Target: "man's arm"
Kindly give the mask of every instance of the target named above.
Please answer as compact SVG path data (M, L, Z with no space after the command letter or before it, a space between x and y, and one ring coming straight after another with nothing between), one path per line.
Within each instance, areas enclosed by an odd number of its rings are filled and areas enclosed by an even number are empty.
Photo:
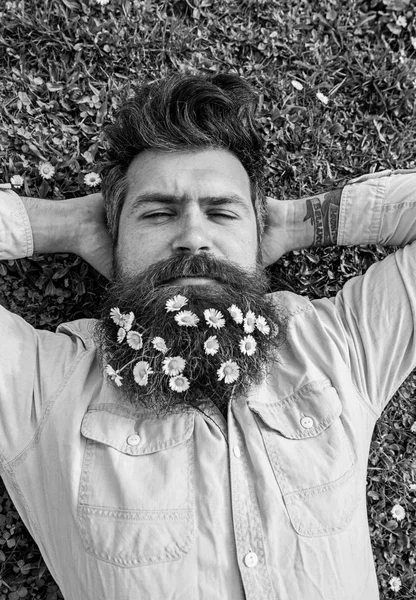
M17 245L13 251L13 239L6 236L0 244L0 259L21 258L35 253L39 254L48 253L74 253L80 256L107 278L111 276L112 262L112 251L111 238L106 228L104 208L101 194L93 194L84 197L60 201L43 200L18 196L12 192L0 189L0 202L7 203L10 227L5 226L5 231L11 235L16 235L20 227L21 231L20 237L24 242Z
M289 251L318 246L372 244L403 246L416 240L416 169L406 171L386 171L367 175L353 180L343 187L321 194L296 200L278 201L268 197L269 214L266 229L262 242L263 255L265 264L272 264L283 254Z

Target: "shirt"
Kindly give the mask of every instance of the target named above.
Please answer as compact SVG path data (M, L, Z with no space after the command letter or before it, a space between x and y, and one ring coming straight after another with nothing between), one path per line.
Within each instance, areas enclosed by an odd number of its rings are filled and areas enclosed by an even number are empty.
M378 592L366 513L366 467L374 424L390 398L416 364L416 280L415 273L416 171L404 173L387 171L357 179L343 189L340 208L338 244L387 243L406 246L369 268L365 275L350 280L335 297L312 300L286 291L271 296L285 316L286 340L265 383L229 403L227 422L213 405L205 416L196 411L160 419L144 409L134 415L118 398L119 390L102 375L92 335L93 318L60 324L55 333L37 329L0 306L0 471L7 490L66 600L260 600L377 600ZM3 191L0 197L0 259L31 256L34 241L25 208L16 194ZM293 201L293 215L303 205Z

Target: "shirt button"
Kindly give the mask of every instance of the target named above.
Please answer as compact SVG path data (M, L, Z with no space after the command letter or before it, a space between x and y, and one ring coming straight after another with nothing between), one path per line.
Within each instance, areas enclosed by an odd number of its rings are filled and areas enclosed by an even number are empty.
M135 434L131 434L127 439L127 444L129 444L131 446L135 446L139 444L141 439L139 435Z
M233 451L234 454L237 459L239 459L241 456L241 452L239 447L238 446L234 446Z
M300 422L303 428L309 429L313 427L314 423L312 418L310 417L303 417Z
M252 568L256 566L258 562L258 558L257 554L253 552L248 552L244 558L244 563L247 567Z

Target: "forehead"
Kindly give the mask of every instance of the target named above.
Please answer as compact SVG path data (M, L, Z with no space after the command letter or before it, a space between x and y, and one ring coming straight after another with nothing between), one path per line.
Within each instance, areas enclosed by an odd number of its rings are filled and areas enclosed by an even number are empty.
M251 207L250 181L246 171L239 160L227 150L210 149L196 152L180 152L170 153L151 150L147 150L138 155L132 162L127 172L128 190L125 205L127 209L138 194L159 192L176 196L185 196L196 199L202 196L222 196L228 194L239 194Z

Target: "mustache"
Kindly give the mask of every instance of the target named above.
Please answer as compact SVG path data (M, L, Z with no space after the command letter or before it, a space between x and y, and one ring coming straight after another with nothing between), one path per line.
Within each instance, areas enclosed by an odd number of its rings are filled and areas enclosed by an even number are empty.
M178 255L159 261L148 267L138 277L141 281L145 280L151 289L168 284L177 279L184 278L194 278L198 277L214 280L219 283L230 286L240 286L242 279L246 281L251 279L255 280L257 289L260 285L260 291L267 292L269 285L269 279L266 273L262 267L258 265L251 271L245 269L225 259L220 259L209 253L202 253L197 255Z

